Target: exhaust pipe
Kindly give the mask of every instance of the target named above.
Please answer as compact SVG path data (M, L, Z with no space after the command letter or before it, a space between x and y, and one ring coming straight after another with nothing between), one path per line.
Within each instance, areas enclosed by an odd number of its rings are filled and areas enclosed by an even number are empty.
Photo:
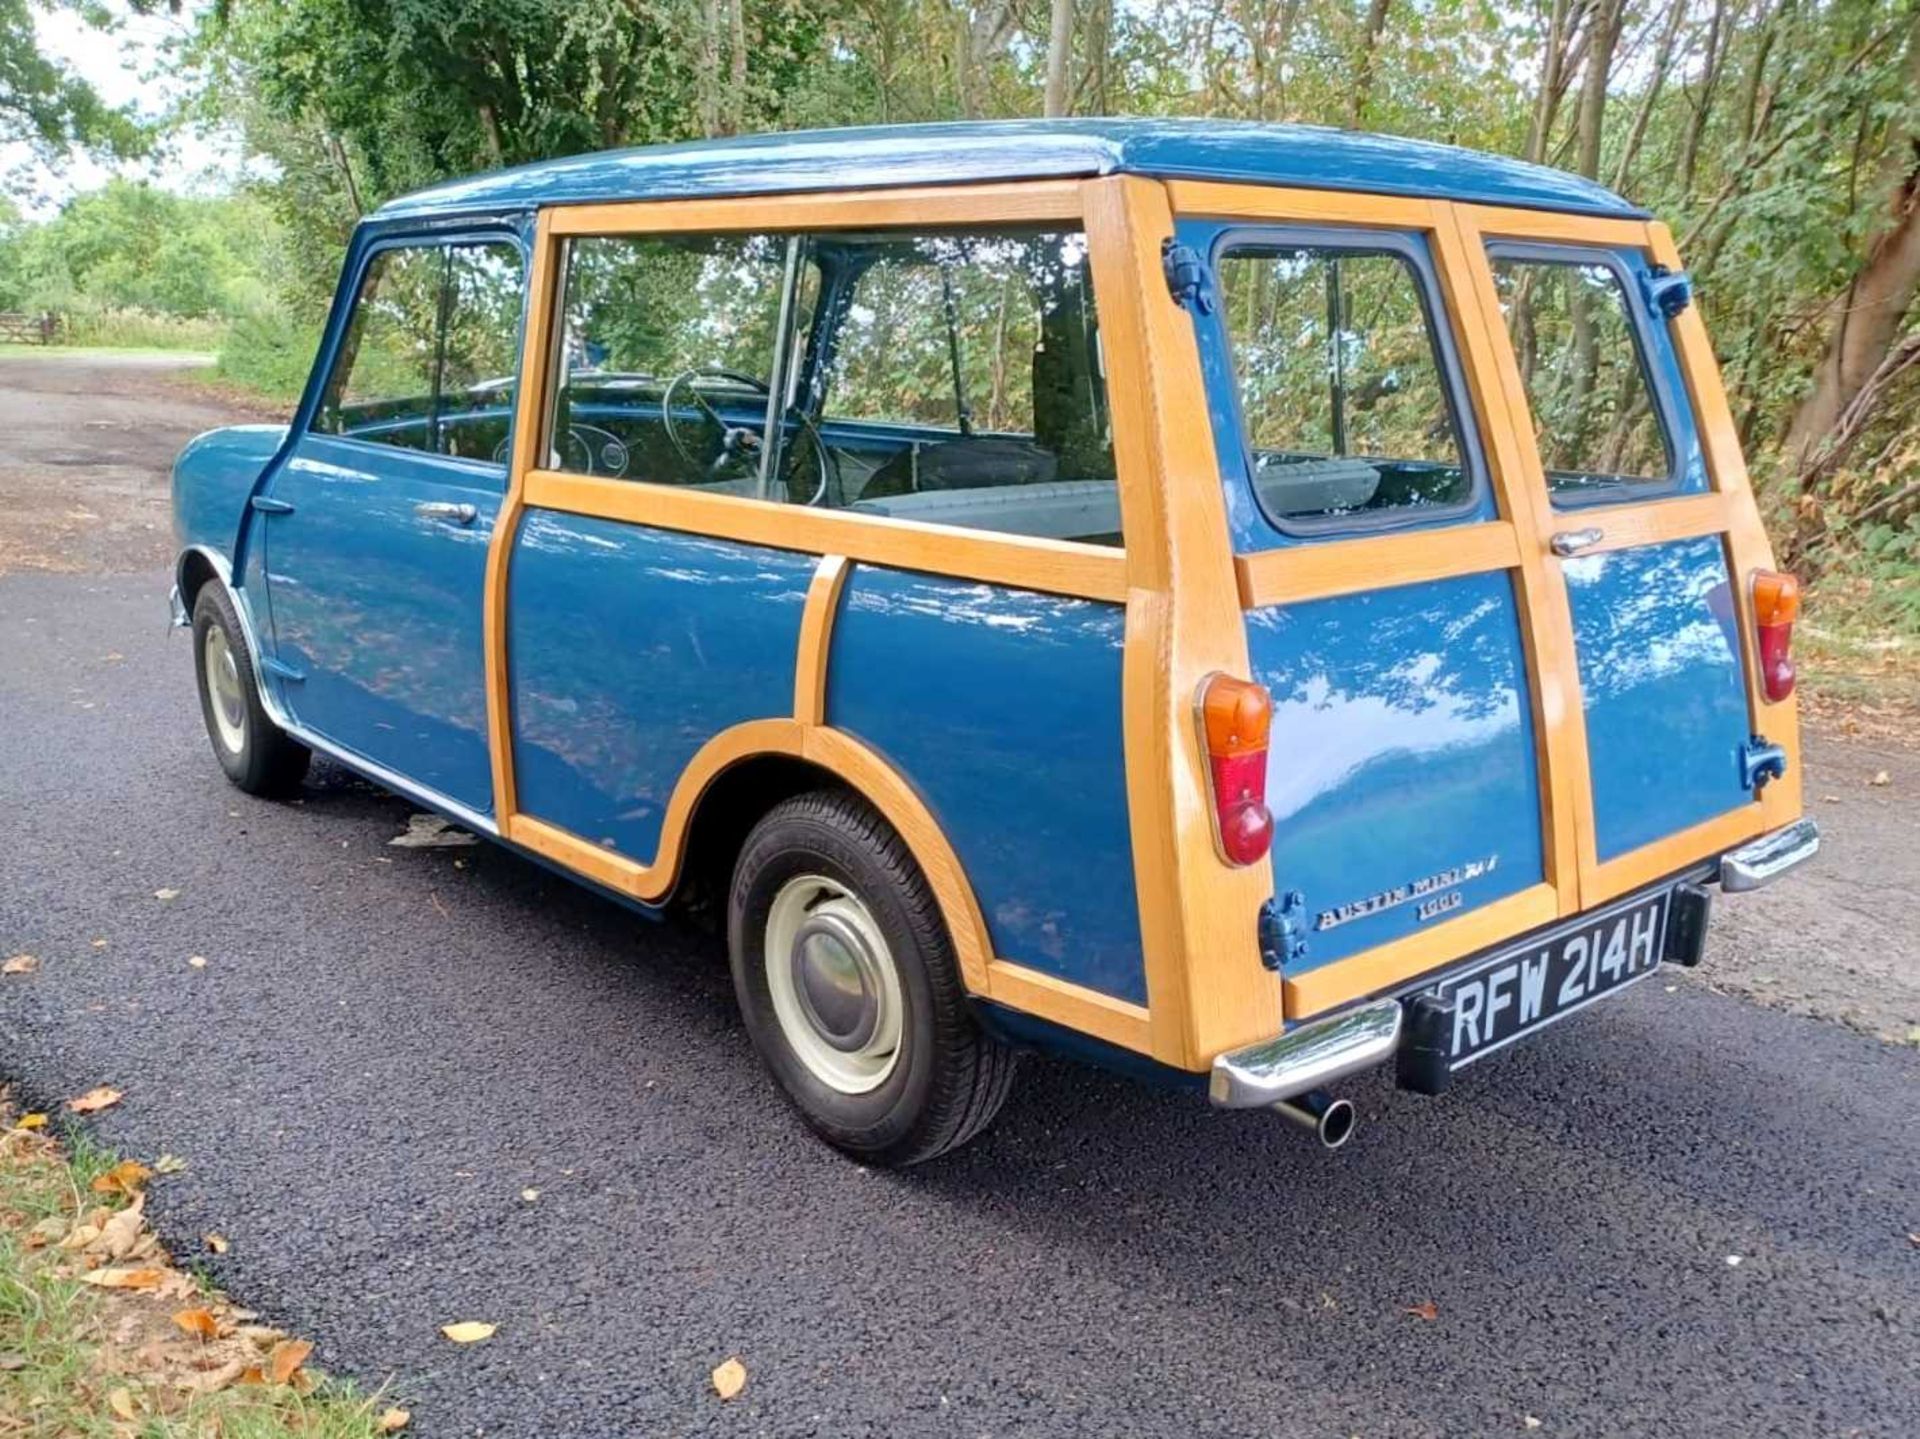
M1294 1098L1277 1102L1271 1107L1290 1121L1314 1133L1322 1145L1329 1150L1339 1149L1352 1135L1357 1116L1351 1102L1343 1098L1335 1098L1323 1090L1313 1090Z

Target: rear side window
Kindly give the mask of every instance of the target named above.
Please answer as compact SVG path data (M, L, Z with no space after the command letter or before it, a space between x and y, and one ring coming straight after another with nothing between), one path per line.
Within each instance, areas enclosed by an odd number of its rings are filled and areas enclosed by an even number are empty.
M1667 485L1672 477L1670 455L1620 275L1608 264L1506 255L1496 251L1491 257L1497 292L1532 414L1536 437L1550 493L1561 502L1620 497Z
M502 462L511 415L523 292L520 251L506 241L468 244L395 247L376 252L365 272L347 329L313 421L312 429L353 439L457 457Z
M1022 227L992 230L585 238L569 245L560 377L552 416L550 462L571 471L969 528L1118 545L1118 498L1085 235L1076 230Z
M1406 257L1396 252L1286 244L1233 245L1217 261L1218 280L1256 496L1276 524L1391 518L1463 506L1473 497L1473 482L1439 342L1420 276Z

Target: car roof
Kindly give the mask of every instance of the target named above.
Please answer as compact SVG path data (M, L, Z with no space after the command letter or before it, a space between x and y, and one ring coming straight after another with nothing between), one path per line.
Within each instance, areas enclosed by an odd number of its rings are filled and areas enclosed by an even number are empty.
M1642 217L1645 213L1594 181L1542 166L1431 142L1311 126L1187 119L1094 119L957 122L768 134L585 154L531 164L446 183L391 201L375 213L377 220L519 210L554 204L727 196L1130 174L1365 192L1466 201L1619 217Z

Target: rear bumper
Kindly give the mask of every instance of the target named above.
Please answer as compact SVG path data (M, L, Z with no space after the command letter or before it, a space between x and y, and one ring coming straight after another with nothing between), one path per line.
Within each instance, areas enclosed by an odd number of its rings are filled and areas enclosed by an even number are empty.
M1377 998L1332 1015L1310 1019L1274 1039L1219 1055L1213 1062L1208 1090L1213 1104L1225 1108L1260 1108L1298 1097L1397 1057L1408 1027L1406 1003L1459 970L1482 962L1483 955L1475 954L1424 976L1391 997ZM1812 857L1819 849L1819 830L1812 821L1803 819L1751 842L1689 872L1695 883L1717 878L1724 892L1744 892L1759 888ZM1698 957L1698 939L1695 935L1693 954ZM1701 922L1706 913L1702 893Z
M1801 819L1793 824L1764 836L1724 855L1719 862L1718 878L1724 892L1735 893L1759 889L1818 853L1820 838L1818 827L1811 819Z

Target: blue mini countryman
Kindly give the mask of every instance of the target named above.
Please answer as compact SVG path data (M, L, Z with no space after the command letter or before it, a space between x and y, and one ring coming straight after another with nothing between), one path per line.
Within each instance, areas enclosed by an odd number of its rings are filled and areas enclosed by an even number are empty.
M706 894L722 904L740 1011L772 1080L826 1140L872 1163L923 1161L980 1131L1009 1092L1017 1047L1056 1047L1203 1085L1218 1106L1276 1108L1338 1145L1354 1117L1330 1087L1372 1065L1431 1095L1463 1067L1701 950L1711 890L1750 890L1812 855L1818 835L1802 817L1790 640L1798 586L1774 570L1712 353L1668 229L1607 190L1560 173L1428 144L1285 127L1102 121L955 125L766 137L570 158L446 185L385 205L356 230L313 375L290 426L229 428L196 439L176 465L177 624L190 626L205 723L221 766L249 794L291 793L316 751L455 821L641 908Z

